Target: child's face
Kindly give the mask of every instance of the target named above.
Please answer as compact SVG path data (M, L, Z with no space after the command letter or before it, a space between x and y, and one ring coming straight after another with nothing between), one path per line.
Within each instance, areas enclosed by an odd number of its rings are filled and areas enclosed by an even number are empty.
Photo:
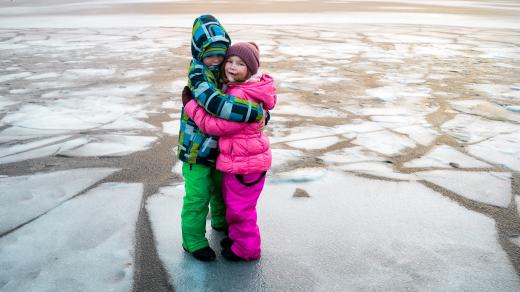
M204 65L209 66L207 67L214 66L218 66L223 62L224 56L222 55L213 55L211 56L205 57L203 60Z
M224 66L225 66L224 70L225 70L226 77L229 82L242 82L248 79L248 71L247 67L245 63L240 57L236 56L232 56L227 59L227 60Z

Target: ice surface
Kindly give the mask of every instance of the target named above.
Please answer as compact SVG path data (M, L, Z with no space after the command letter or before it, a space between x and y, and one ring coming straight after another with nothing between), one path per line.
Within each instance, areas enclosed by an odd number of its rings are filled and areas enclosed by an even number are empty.
M163 132L167 134L172 136L176 136L179 135L180 124L180 120L172 120L174 121L164 122L162 123L163 127Z
M325 13L263 13L257 14L253 13L219 14L219 20L227 25L262 24L269 23L273 25L294 25L323 23L332 24L352 24L356 23L373 24L389 23L402 24L444 25L470 27L518 29L520 26L514 17L502 17L497 19L481 16L451 14L431 13L371 12L329 12ZM179 14L172 18L170 14L129 14L99 15L82 15L81 19L76 16L63 14L52 16L26 16L6 17L0 18L0 28L81 28L85 27L96 28L116 28L160 26L177 27L191 27L195 15L189 14Z
M46 72L48 73L43 73L35 75L33 75L24 79L28 80L38 80L42 79L55 78L60 76L60 75L54 72Z
M270 179L271 183L292 182L305 182L317 180L321 179L327 174L328 170L324 168L318 167L306 167L304 168L300 168L284 172L280 172L273 175Z
M341 163L369 162L370 161L381 161L385 159L375 153L370 151L368 151L364 148L359 146L354 146L356 147L351 147L338 150L332 152L328 152L319 157L327 162L336 164Z
M4 111L4 109L12 105L19 103L19 102L8 99L2 96L0 96L0 112ZM0 122L1 124L1 120Z
M304 153L298 150L281 149L273 148L271 149L272 155L272 163L271 168L274 169L287 165L289 162L296 161L302 158Z
M441 126L443 130L447 132L458 140L462 142L474 143L490 138L503 133L510 133L519 130L519 126L509 123L497 121L492 121L478 117L463 114L459 114L452 119Z
M14 140L25 140L40 137L44 137L49 136L58 135L70 132L70 130L47 130L31 129L20 127L12 126L14 127L9 127L4 130L0 132L0 143L7 142Z
M384 86L386 87L381 87L369 89L365 90L367 95L375 97L384 101L393 101L397 99L396 92L400 91L401 88L400 88L396 86Z
M99 129L124 130L138 129L147 130L155 130L156 128L152 125L146 122L140 120L133 117L127 116L121 116L114 121L112 122L99 127ZM141 113L137 113L138 116Z
M172 168L171 172L182 176L182 170L183 162L179 160Z
M426 146L430 144L439 136L438 132L430 128L430 126L413 125L404 127L394 128L393 130L400 133L407 134L409 138L410 138L420 144Z
M0 75L0 82L5 82L18 79L21 79L33 75L29 72L25 72L21 73L17 73L4 75Z
M64 143L58 154L65 156L81 157L90 156L104 157L123 156L136 152L146 150L158 137L142 136L112 135L94 135L92 136L83 137Z
M308 139L324 137L325 136L329 136L333 133L330 127L314 126L307 126L295 127L290 129L291 134L282 136L279 136L280 134L275 135L274 137L272 136L269 137L271 143L276 143L298 141Z
M518 113L520 113L520 106L506 106L506 109L513 112Z
M502 100L514 100L520 98L520 91L513 90L512 85L508 84L468 84L467 87L475 90L482 93L485 93L487 97Z
M492 167L492 166L460 152L446 145L437 146L425 155L420 158L404 163L404 167L431 167L448 168L452 168L451 163L456 165L461 168L481 168Z
M90 68L87 68L83 69L70 69L65 71L63 77L66 78L76 79L81 78L104 77L108 77L114 75L115 71L114 69L100 69Z
M20 152L12 155L6 156L0 158L0 164L16 162L31 159L39 158L54 155L62 147L63 143L59 143L39 148L35 148L32 150L28 150L24 152ZM14 148L18 147L18 145L14 145L16 146L11 146ZM39 142L33 142L36 144ZM33 145L33 143L29 143Z
M75 169L21 176L0 178L0 234L1 234L47 212L98 181L115 172L118 169L110 168L86 168L84 169Z
M454 109L466 113L485 117L493 119L499 119L520 122L520 115L512 113L511 112L496 104L483 100L459 100L455 101L451 101L450 103Z
M346 117L348 114L326 107L321 107L323 106L318 107L314 106L304 103L297 102L293 102L288 105L280 105L276 107L276 113L283 115L294 115L306 117Z
M384 115L380 116L370 116L370 120L374 121L384 127L392 129L399 127L405 130L407 126L418 124L427 125L422 116L402 115L394 115L396 116L388 115Z
M124 184L110 183L105 184L61 205L50 212L16 231L0 238L0 281L3 291L35 291L35 287L40 291L131 291L133 276L133 249L135 233L135 227L140 206L143 188L141 184Z
M504 166L516 171L520 171L520 131L509 134L498 135L492 138L482 142L468 146L467 149L469 153L482 159L496 164Z
M520 247L520 236L516 236L518 237L511 238L511 241L516 245Z
M185 79L180 79L172 82L171 81L170 91L175 95L171 98L181 101L182 91L185 86L187 86L187 80Z
M152 70L140 69L136 69L134 70L130 70L126 71L123 73L123 77L128 78L133 78L146 76L151 74L155 71Z
M516 205L518 214L520 215L520 195L516 195L518 196L515 196Z
M328 136L330 137L325 137L314 139L307 139L298 141L288 142L287 144L292 147L296 148L305 149L309 150L324 149L333 145L339 142L340 139L336 136Z
M335 126L334 128L338 130L334 132L337 133L344 133L346 132L347 134L352 133L366 133L379 131L384 129L382 126L377 123L372 122L368 121L355 120L351 123L342 125Z
M412 148L416 146L416 143L412 140L408 138L385 130L383 131L368 133L359 134L355 140L351 143L365 147L371 150L382 154L392 156L401 153L404 149L408 148Z
M383 162L357 162L355 163L344 164L337 167L337 169L357 173L365 174L373 176L399 180L418 180L414 174L409 174L401 173L394 171L390 164Z
M494 221L488 217L466 209L419 183L378 181L330 172L320 179L305 183L271 183L269 179L259 200L258 217L262 238L262 257L258 262L244 263L229 263L218 255L217 262L209 265L196 261L181 249L180 215L183 191L180 187L167 187L149 198L146 205L151 220L159 255L164 264L176 291L215 290L276 290L280 288L297 291L333 291L343 286L353 290L428 290L449 291L454 289L471 291L475 290L512 291L520 289L520 282L513 267L498 241ZM209 244L218 251L222 235L208 229ZM291 198L296 187L306 189L311 198Z
M15 112L10 113L3 118L2 122L12 125L35 129L54 129L58 130L63 129L91 129L113 121L119 117L121 113L115 112L111 112L110 108L104 107L95 107L84 104L84 106L77 105L73 108L68 106L46 106L27 104ZM92 111L93 107L97 109L96 111Z
M487 172L470 172L460 171L438 170L433 171L417 172L416 175L426 180L443 187L466 198L476 201L500 207L507 208L511 201L511 173Z
M140 128L154 128L150 125L134 118L141 116L142 106L128 104L128 99L123 97L145 87L138 86L134 88L129 88L108 90L104 93L101 93L96 90L87 90L83 92L79 92L69 93L75 97L63 98L63 94L58 91L45 94L44 98L55 97L60 98L45 105L31 104L26 104L16 111L7 114L1 121L5 124L12 125L31 129L52 130L76 130L91 129L101 127L115 129L119 128L126 129L135 127ZM121 95L116 97L110 94Z
M64 140L72 136L57 136L59 137L54 137L27 143L23 144L17 144L10 146L0 147L0 158L13 155L44 146L44 145L53 144L59 141Z

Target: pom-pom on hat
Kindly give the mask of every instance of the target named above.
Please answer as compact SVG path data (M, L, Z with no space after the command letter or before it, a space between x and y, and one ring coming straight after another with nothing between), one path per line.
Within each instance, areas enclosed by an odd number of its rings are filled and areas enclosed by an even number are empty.
M260 65L259 56L259 49L255 42L240 42L232 45L228 50L226 55L226 59L232 56L237 56L241 58L245 63L249 71L252 75L256 74Z

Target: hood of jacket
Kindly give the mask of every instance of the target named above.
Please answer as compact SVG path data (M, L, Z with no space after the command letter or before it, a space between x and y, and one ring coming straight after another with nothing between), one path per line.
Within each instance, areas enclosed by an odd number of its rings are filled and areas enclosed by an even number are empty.
M195 19L192 30L192 38L191 47L192 57L197 61L201 62L204 55L210 44L218 42L222 44L226 49L231 45L231 40L224 28L220 23L214 16L210 15L202 15Z

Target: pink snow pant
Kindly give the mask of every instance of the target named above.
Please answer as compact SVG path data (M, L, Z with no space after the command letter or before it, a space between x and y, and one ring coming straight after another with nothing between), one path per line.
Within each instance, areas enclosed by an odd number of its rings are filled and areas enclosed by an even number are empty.
M259 196L263 188L265 181L265 172L260 173L254 173L243 175L239 175L228 173L223 173L222 179L223 195L224 202L226 206L226 218L229 228L229 237L233 242L231 249L236 255L244 259L253 260L260 258L261 251L260 246L261 242L259 228L257 224L257 216L256 207Z

